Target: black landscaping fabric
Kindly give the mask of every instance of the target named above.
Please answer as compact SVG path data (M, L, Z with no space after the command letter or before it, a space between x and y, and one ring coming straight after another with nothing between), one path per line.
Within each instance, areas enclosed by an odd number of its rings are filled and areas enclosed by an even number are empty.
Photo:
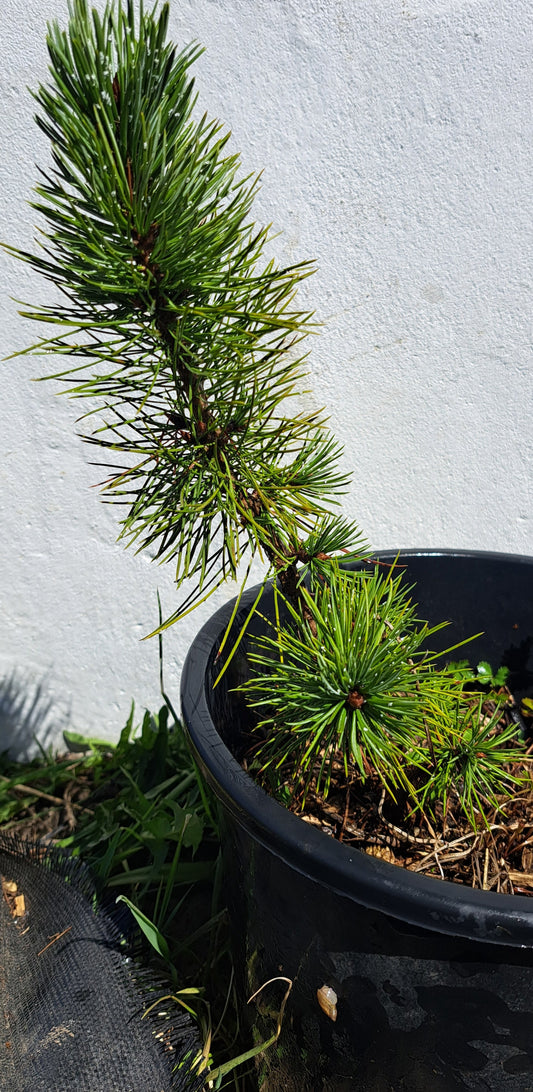
M0 902L0 995L3 1023L0 1045L0 1087L15 1092L199 1092L205 1084L192 1064L200 1049L196 1031L187 1013L172 1013L171 1017L158 1011L166 1006L162 1003L143 1019L143 1013L169 990L139 970L122 933L109 911L99 907L91 877L82 863L56 849L4 837L0 837L0 873L3 881Z

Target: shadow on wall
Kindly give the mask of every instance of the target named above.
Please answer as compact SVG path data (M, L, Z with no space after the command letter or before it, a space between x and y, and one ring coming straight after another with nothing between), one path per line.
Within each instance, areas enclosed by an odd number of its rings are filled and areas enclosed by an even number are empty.
M10 674L0 678L0 752L9 752L9 758L26 761L61 738L62 733L69 725L69 710L65 707L61 708L50 694L49 678L45 676L37 681L30 675L15 668Z

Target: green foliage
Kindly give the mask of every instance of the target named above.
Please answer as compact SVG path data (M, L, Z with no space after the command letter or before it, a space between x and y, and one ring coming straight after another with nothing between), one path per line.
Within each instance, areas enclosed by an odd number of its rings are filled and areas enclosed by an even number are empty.
M405 588L393 569L348 571L329 561L327 576L302 589L305 618L286 599L283 603L290 622L257 639L249 652L253 675L241 688L264 717L259 724L267 737L255 752L263 772L275 770L284 782L305 788L311 780L327 796L333 762L341 757L347 775L355 766L362 781L377 775L393 797L400 786L414 808L421 807L433 815L438 802L446 813L451 796L457 800L474 829L490 808L499 810L498 794L506 795L524 780L524 773L513 772L525 759L525 748L516 738L516 727L501 728L502 700L488 717L483 710L484 694L465 693L464 686L475 681L499 686L506 677L506 668L493 674L488 664L480 663L474 675L465 661L442 668L438 664L448 653L433 654L428 651L428 640L442 625L431 627L420 621L410 597L412 589Z
M89 864L100 883L112 888L134 887L140 899L157 885L156 926L165 926L170 889L212 879L215 862L212 857L195 859L204 838L206 815L197 775L180 729L169 730L167 706L163 706L157 716L145 712L139 734L135 729L133 707L119 740L110 757L95 768L94 781L96 792L91 816L85 816L71 836L64 839L62 844L82 856ZM207 830L212 835L212 819ZM95 741L91 741L91 751L95 750ZM103 791L99 799L100 778Z
M166 705L156 715L146 712L137 726L133 706L117 744L94 737L89 739L71 731L64 733L69 742L74 739L77 751L62 757L48 753L30 763L21 764L2 757L0 784L0 819L3 829L33 836L36 829L52 830L56 840L63 835L62 844L85 859L105 897L110 892L129 907L146 941L142 956L171 987L172 993L165 1001L185 1006L198 1022L205 1042L204 1059L227 1072L239 1066L231 1085L238 1092L257 1085L248 1083L246 1067L239 1053L239 1010L234 988L228 925L220 893L220 839L216 813L194 763L180 725L170 718ZM73 832L65 834L65 809L73 808L76 822ZM29 793L34 785L39 795Z
M55 378L76 380L67 393L98 400L98 427L85 439L105 450L111 459L111 474L102 485L106 498L127 506L121 533L122 540L175 565L177 586L194 577L195 587L169 621L174 621L229 577L235 578L244 553L264 552L274 572L292 567L305 546L349 478L338 470L340 447L325 429L321 414L285 413L286 402L301 392L303 358L298 345L310 327L310 315L294 307L296 287L312 271L308 262L281 270L264 255L270 230L256 227L249 217L258 181L241 175L238 156L228 151L229 134L216 122L193 117L195 99L189 69L202 51L194 45L178 53L166 40L168 4L135 17L133 3L109 2L102 15L88 9L86 0L71 0L69 30L49 26L50 82L37 90L38 123L52 143L53 171L43 174L34 205L45 221L40 254L13 251L62 289L62 302L25 313L56 328L55 333L27 351L68 355L75 362ZM340 519L335 539L348 549L353 528Z
M409 593L394 573L346 571L341 564L370 556L357 527L333 511L350 478L339 469L341 447L326 428L322 412L289 411L302 389L305 357L301 343L312 327L310 314L296 305L296 290L312 270L308 262L280 269L268 255L269 229L255 225L251 213L258 180L244 174L220 123L197 115L191 66L202 51L195 45L178 52L166 39L169 5L135 14L133 0L110 0L101 13L90 11L86 0L69 0L69 28L48 27L49 81L37 90L38 123L51 142L53 167L42 174L33 205L44 223L37 254L11 250L59 288L59 301L23 312L53 330L27 352L71 358L57 376L72 397L91 400L87 417L95 427L84 439L101 450L107 470L103 496L123 507L121 540L174 566L177 587L188 583L183 602L162 627L179 619L238 571L258 553L289 619L251 650L255 673L244 689L262 716L267 735L260 759L273 771L293 763L292 781L317 779L327 793L334 759L357 771L362 781L376 774L391 793L411 793L413 806L446 807L453 792L472 821L513 781L506 767L517 759L508 735L491 716L488 725L473 689L501 688L506 672L484 663L440 669L426 642L440 627L419 621ZM203 843L203 818L183 800L180 776L161 777L175 743L165 724L148 718L134 740L128 726L115 754L119 787L115 800L101 800L92 823L83 824L77 845L115 888L132 880L143 897L158 878L156 907L139 910L164 937L171 889L200 876L207 863L195 855ZM96 771L103 752L94 740L89 751ZM259 595L237 636L241 639L259 600Z
M18 818L40 804L52 807L62 803L62 793L78 776L98 776L98 768L108 761L113 745L107 741L84 740L84 754L78 745L78 761L71 754L62 758L42 748L38 757L22 765L9 757L7 752L0 753L0 823L5 831L17 826Z
M147 916L124 895L117 896L117 903L122 902L127 905L139 927L151 945L160 956L165 960L169 960L170 956L168 945L166 940L159 930Z
M509 673L509 669L505 666L500 666L495 672L487 661L480 661L474 669L466 658L456 662L450 662L447 669L454 674L456 678L465 683L474 683L495 689L505 686Z
M483 697L481 694L473 705L459 699L452 710L448 707L434 708L430 723L431 759L428 763L427 778L419 797L423 806L428 805L433 814L437 801L443 806L445 815L451 794L460 801L460 805L475 830L480 819L487 824L487 809L499 811L502 801L497 797L503 795L507 799L513 788L524 783L524 775L513 773L513 762L519 767L524 762L525 752L516 737L516 726L512 724L506 728L501 728L501 707L497 707L494 713L488 717L483 711Z
M407 784L407 759L415 761L420 729L436 695L440 694L448 678L434 671L433 658L424 648L429 636L442 626L432 628L418 622L408 589L403 588L393 569L347 571L330 562L327 581L319 581L309 590L301 589L307 616L303 624L293 605L285 603L291 622L278 631L257 641L258 648L251 651L250 660L257 671L243 687L256 708L265 710L269 736L261 752L261 760L278 767L292 759L296 777L316 775L327 791L332 761L340 751L346 768L354 763L363 779L375 771L389 788ZM451 679L447 689L455 687Z

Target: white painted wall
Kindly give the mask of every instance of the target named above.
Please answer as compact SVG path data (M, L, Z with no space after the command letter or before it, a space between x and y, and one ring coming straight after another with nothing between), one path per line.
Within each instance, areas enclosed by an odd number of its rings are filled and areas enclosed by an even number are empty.
M208 49L195 68L202 106L228 123L247 170L265 169L256 215L284 232L275 245L282 262L315 257L319 270L304 292L325 327L312 346L312 399L327 405L356 477L346 507L378 547L426 545L533 553L530 468L533 443L531 346L532 136L531 116L533 9L527 0L233 0L171 0L171 35L182 43L198 38ZM88 487L100 477L74 433L77 407L56 396L52 385L31 384L42 362L24 358L2 365L1 500L0 750L13 740L19 748L36 728L41 739L57 739L64 722L95 735L116 735L132 701L153 707L158 703L157 646L139 640L156 621L156 588L168 613L174 602L171 574L115 546L115 516ZM45 19L67 17L65 0L4 0L0 36L0 239L30 246L35 216L24 203L36 178L35 162L46 163L47 147L32 122L33 103L25 88L45 76ZM10 298L47 301L47 288L24 267L0 255L2 350L9 353L36 339L38 331L19 319ZM166 638L166 686L177 697L179 672L187 646L203 615L198 614Z

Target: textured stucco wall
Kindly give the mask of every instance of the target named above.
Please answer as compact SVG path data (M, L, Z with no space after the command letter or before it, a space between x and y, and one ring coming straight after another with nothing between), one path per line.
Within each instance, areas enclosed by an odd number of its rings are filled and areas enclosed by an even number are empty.
M201 106L227 123L248 170L265 169L256 217L283 231L274 247L282 261L315 257L319 272L305 285L305 299L325 326L312 342L312 403L326 404L355 474L353 492L344 504L377 546L442 546L533 553L530 472L533 439L530 301L531 291L532 193L531 50L533 11L527 0L371 0L171 0L171 34L178 41L200 40L208 50L195 67ZM156 588L168 613L174 604L171 574L116 546L114 514L89 487L100 475L75 435L76 406L56 396L52 385L31 384L42 362L22 358L2 366L1 503L0 749L37 731L41 738L55 739L64 721L92 734L115 734L132 701L154 707L158 702L157 645L139 640L156 622ZM0 238L22 246L32 243L34 216L25 203L36 178L35 162L47 164L47 147L32 122L33 103L25 88L46 76L45 19L66 16L65 0L4 0L0 38ZM39 331L18 317L10 298L47 301L47 288L25 268L0 254L2 349L6 354L35 340ZM198 613L166 638L166 683L174 697L185 649L202 618Z

